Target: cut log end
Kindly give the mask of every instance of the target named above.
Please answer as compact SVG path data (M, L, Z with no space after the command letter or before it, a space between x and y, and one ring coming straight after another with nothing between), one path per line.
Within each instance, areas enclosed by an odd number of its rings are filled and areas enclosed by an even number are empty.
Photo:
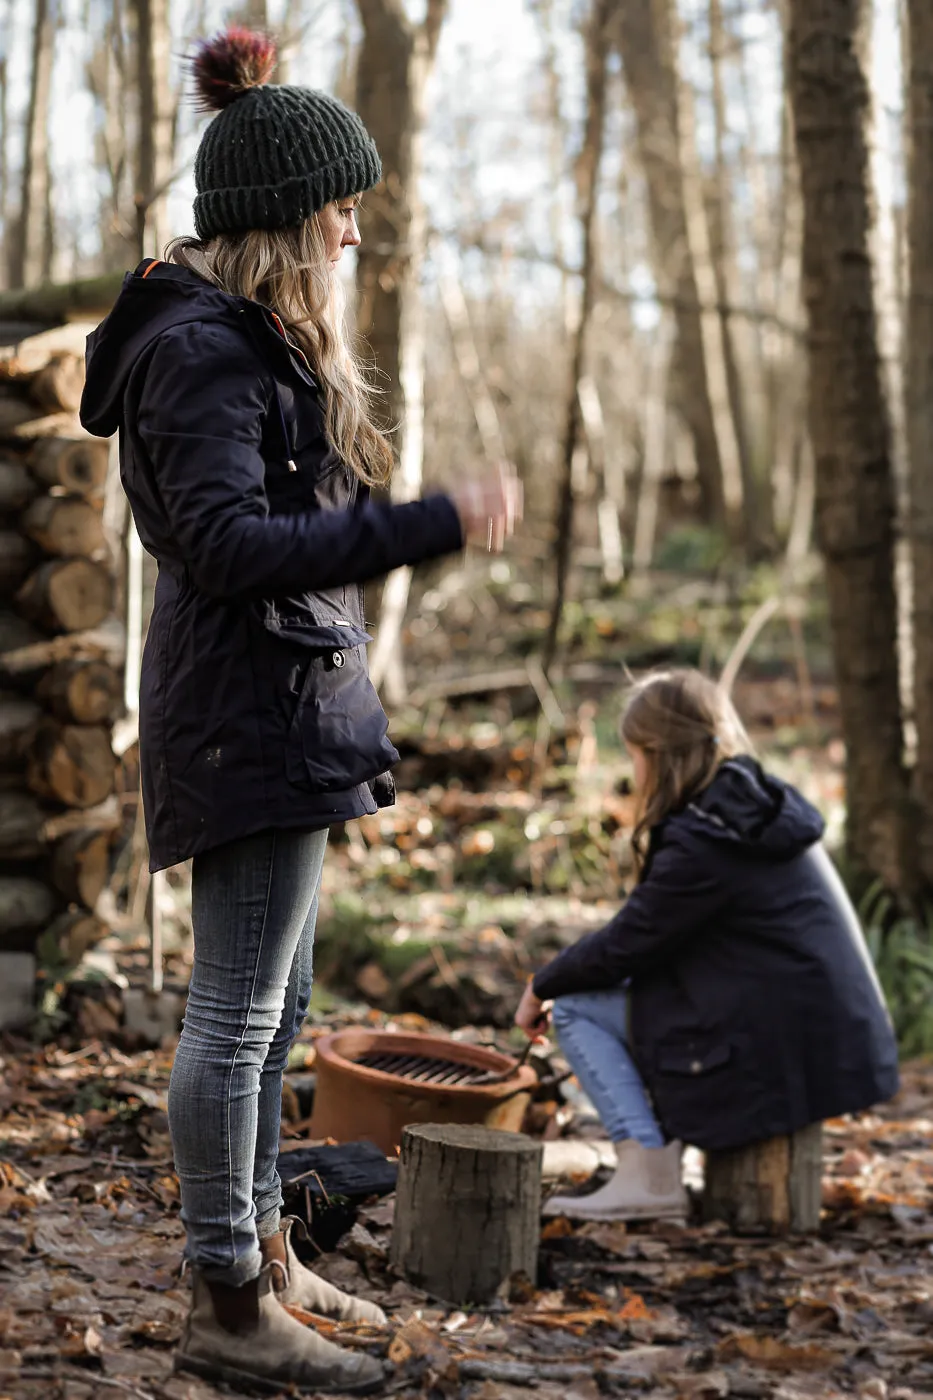
M111 748L109 731L103 727L60 726L48 720L39 727L27 765L27 784L38 796L59 801L67 806L81 809L90 808L100 803L113 791L115 779L115 761Z
M90 438L84 439L48 438L38 442L30 455L30 467L35 476L47 487L61 487L74 494L86 497L102 494L106 480L109 460L109 447L107 442Z
M60 721L84 724L98 724L112 721L119 712L122 701L121 678L115 670L102 661L79 662L71 661L54 666L41 679L37 688L37 696Z
M72 632L90 629L101 623L113 608L114 582L104 567L88 559L75 558L56 561L43 565L29 577L17 595L17 600L24 613L31 620L54 631Z

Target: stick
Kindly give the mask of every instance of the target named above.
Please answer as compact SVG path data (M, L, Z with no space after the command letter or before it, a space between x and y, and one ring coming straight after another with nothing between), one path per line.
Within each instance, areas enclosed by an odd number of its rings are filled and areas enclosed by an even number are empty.
M646 1377L634 1375L618 1368L600 1367L598 1363L583 1364L573 1363L555 1363L535 1365L517 1362L490 1362L475 1360L465 1360L460 1363L460 1373L462 1379L485 1379L505 1383L534 1386L543 1381L567 1382L578 1379L598 1377L626 1389L640 1391L652 1388L654 1381Z

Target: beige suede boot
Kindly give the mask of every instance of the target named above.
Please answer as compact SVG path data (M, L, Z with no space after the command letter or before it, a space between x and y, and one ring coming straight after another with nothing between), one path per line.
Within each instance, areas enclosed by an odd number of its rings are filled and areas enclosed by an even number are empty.
M283 1218L281 1229L277 1234L260 1239L259 1244L264 1264L275 1262L281 1267L274 1271L272 1282L279 1301L337 1321L358 1322L362 1321L381 1325L386 1323L386 1315L375 1303L353 1297L317 1275L300 1261L291 1242L291 1234L293 1230L302 1238L308 1238L301 1219L292 1216Z
M381 1388L386 1378L382 1364L366 1354L343 1350L293 1318L278 1301L270 1276L279 1266L269 1265L253 1280L239 1288L211 1282L192 1269L192 1304L174 1360L175 1370L191 1372L208 1380L225 1382L235 1388L276 1394L290 1387L312 1394L367 1394Z
M685 1218L690 1207L681 1180L681 1142L674 1141L661 1148L646 1148L629 1138L616 1144L617 1166L613 1175L605 1185L592 1193L576 1197L553 1196L543 1205L543 1214L550 1216L562 1215L574 1219L613 1220Z

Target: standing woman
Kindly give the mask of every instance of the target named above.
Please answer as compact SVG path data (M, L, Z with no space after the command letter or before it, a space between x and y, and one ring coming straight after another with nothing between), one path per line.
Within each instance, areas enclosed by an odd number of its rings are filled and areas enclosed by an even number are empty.
M471 537L499 549L521 510L518 484L503 470L403 506L371 501L368 489L389 479L392 452L370 416L370 392L346 338L338 266L345 247L358 245L357 198L382 176L376 147L357 116L323 92L269 84L276 50L266 37L234 29L201 47L193 67L202 104L217 111L196 154L195 238L172 245L166 262L146 261L126 279L113 311L90 339L82 421L93 434L120 434L122 479L142 541L160 565L142 672L140 731L143 801L153 871L193 857L194 967L169 1093L169 1112L194 1299L175 1365L232 1384L356 1393L379 1387L383 1370L371 1357L342 1350L294 1320L282 1303L342 1319L382 1319L379 1310L330 1286L299 1263L291 1244L277 1168L282 1072L309 1003L313 938L327 828L394 800L387 721L367 673L362 583L391 570L456 551Z

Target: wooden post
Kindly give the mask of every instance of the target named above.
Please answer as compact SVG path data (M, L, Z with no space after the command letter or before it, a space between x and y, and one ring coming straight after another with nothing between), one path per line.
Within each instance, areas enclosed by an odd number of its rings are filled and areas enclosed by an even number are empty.
M447 1303L487 1303L510 1276L521 1271L534 1283L539 1243L542 1145L523 1135L472 1125L412 1125L403 1131L391 1255L392 1265L416 1286Z
M707 1153L703 1213L706 1220L724 1220L734 1229L741 1232L759 1233L810 1232L818 1229L821 1203L822 1153L822 1123L815 1123L788 1137L777 1137L732 1151Z

